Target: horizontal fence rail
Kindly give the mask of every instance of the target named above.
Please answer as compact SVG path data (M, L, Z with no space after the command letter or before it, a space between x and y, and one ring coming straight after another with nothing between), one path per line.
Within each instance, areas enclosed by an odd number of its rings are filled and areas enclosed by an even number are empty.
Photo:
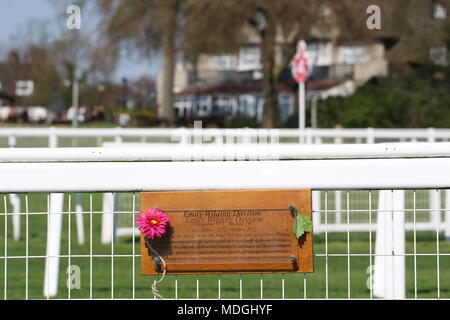
M39 128L0 128L0 136L33 137L46 137L50 136L65 137L113 137L117 136L128 137L169 137L175 133L184 133L191 136L199 132L195 130L201 130L205 133L223 133L227 132L237 134L241 134L250 130L256 133L263 132L268 129L228 129L206 128L201 129L187 128L178 128L174 129L170 128L119 128L61 128L57 127ZM342 128L330 129L317 129L307 128L303 131L296 129L278 129L281 137L297 137L303 135L310 135L315 137L330 138L338 137L347 138L353 138L357 137L364 138L371 136L375 138L398 139L398 138L435 139L450 139L450 130L433 128L423 129L387 129L375 128L353 129Z
M196 190L247 189L300 188L323 189L417 189L446 188L450 186L449 177L444 173L450 171L450 158L425 158L423 159L405 159L329 160L260 161L222 162L133 162L47 163L5 163L0 166L0 192L98 192L117 191L126 192L146 190Z
M296 160L323 159L359 159L382 158L427 158L450 157L450 143L390 143L359 145L315 145L279 144L263 143L265 144L227 145L196 145L144 144L124 144L128 148L119 147L97 148L57 148L53 149L35 148L14 148L3 150L0 154L0 162L109 162L127 161L132 162L142 161L201 160Z
M269 131L265 129L217 129L207 128L203 129L183 128L172 129L154 128L150 129L128 128L66 128L51 127L47 128L0 128L0 137L6 139L4 146L14 147L24 145L28 147L27 141L23 142L19 139L31 138L36 139L46 139L39 142L41 147L74 146L99 146L106 140L120 142L129 140L141 142L158 142L187 143L194 137L201 135L207 142L224 143L227 136L234 136L238 140L242 137L250 135L255 137L267 135ZM360 143L421 141L432 142L436 141L445 142L450 140L450 130L430 128L426 129L379 129L375 128L357 129L314 129L308 128L303 131L296 129L274 129L281 142L301 142L309 144L316 143Z

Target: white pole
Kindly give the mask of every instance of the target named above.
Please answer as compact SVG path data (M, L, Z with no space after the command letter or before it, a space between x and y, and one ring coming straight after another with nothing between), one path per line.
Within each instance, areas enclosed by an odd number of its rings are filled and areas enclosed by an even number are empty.
M46 257L44 281L44 297L52 297L56 295L58 290L59 262L59 257L61 241L62 216L64 195L59 193L50 193L49 213L47 231L47 240ZM58 148L58 141L55 128L51 127L49 137L49 148Z
M404 299L406 293L405 260L405 211L405 190L396 190L392 192L391 202L390 205L393 211L392 246L392 251L395 255L391 257L393 273L392 274L393 292L392 299Z
M113 218L114 202L114 198L113 193L103 193L103 204L102 227L102 231L101 238L103 244L107 244L111 243L114 239L113 232L114 216Z
M385 242L386 238L385 234L386 228L386 221L384 212L386 209L386 191L380 190L378 193L378 201L377 224L376 231L375 254L375 262L373 278L373 292L374 296L381 297L385 297L385 288L384 284L385 274L384 261L385 257L379 255L386 251L385 250L386 246Z
M303 131L305 132L306 144L311 145L313 142L313 135L311 131L311 128L307 128Z
M9 135L8 138L8 145L10 148L14 148L16 146L17 140L15 135Z
M366 143L371 144L375 143L374 132L373 128L370 127L366 129L367 131Z
M405 297L405 233L405 217L404 213L405 203L405 192L401 190L393 191L379 191L379 201L376 243L376 252L374 274L374 295L388 299L404 299Z
M299 85L299 128L302 132L304 131L306 126L305 125L305 84L304 82L300 82Z
M318 127L317 120L317 97L316 97L311 100L311 126L314 130L315 129Z
M44 286L44 297L51 297L56 296L58 289L59 265L59 260L61 240L62 218L63 204L64 194L60 193L52 193L50 196L47 238L46 261L45 265Z
M440 211L440 191L438 190L430 190L429 193L429 203L431 211L431 221L433 225L434 228L439 228L441 218Z
M445 193L446 197L445 198L445 209L446 207L445 216L445 237L446 241L450 241L450 190L446 190Z
M341 213L342 207L342 193L340 190L336 190L335 193L335 208L336 212L335 215L336 217L335 222L336 224L340 224L341 223L342 211Z
M19 241L20 237L20 198L18 194L9 194L9 199L11 203L13 211L12 221L13 225L13 237L15 241Z
M13 237L15 241L19 241L20 237L20 204L20 199L19 195L15 194L10 194L9 197L13 210L14 215L12 216L13 230ZM9 135L8 138L8 145L11 149L16 147L17 140L15 135Z
M313 220L313 224L315 228L319 227L320 225L320 191L312 191L312 202Z
M84 244L84 233L83 212L81 201L81 194L77 192L76 197L76 218L77 234L78 242L80 245Z
M72 92L72 106L74 110L72 122L72 127L77 128L78 126L79 103L79 84L78 79L75 78L73 81Z

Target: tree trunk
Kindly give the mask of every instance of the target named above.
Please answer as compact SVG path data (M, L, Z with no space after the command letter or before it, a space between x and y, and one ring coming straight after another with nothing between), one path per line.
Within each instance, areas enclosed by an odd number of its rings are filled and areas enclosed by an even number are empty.
M276 28L274 23L273 23L268 16L268 21L267 28L261 37L262 39L261 48L263 71L263 86L264 106L262 126L265 128L273 128L279 126L279 115L278 92L278 80L275 76L275 56L276 34Z
M175 46L175 38L177 19L177 0L170 0L164 4L162 10L165 20L165 25L163 39L164 71L163 69L163 87L162 102L160 106L158 112L159 117L167 121L169 125L173 125L175 121L174 98L173 90L174 84L175 61L176 59L175 55L176 51Z

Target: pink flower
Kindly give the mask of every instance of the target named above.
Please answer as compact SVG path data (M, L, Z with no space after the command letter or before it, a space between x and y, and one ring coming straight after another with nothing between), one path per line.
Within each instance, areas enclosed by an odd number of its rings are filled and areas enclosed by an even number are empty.
M156 208L152 208L147 211L141 211L136 221L139 227L139 229L147 238L152 239L159 238L165 235L169 224L169 219L168 215L164 212Z

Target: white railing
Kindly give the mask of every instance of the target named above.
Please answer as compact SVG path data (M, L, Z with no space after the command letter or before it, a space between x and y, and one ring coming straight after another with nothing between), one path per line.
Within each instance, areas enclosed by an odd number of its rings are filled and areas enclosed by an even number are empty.
M193 144L186 145L170 144L137 144L116 144L120 147L88 148L56 148L52 149L38 148L16 148L4 149L0 154L0 162L6 163L11 162L17 163L22 162L134 162L167 161L175 160L180 161L187 161L260 160L322 160L345 159L366 159L423 158L438 158L450 156L450 143L397 143L329 145L312 145L259 143L218 145L212 144L197 145ZM107 145L116 146L115 142Z
M127 139L137 139L141 142L165 142L188 143L190 138L199 134L208 137L210 142L218 142L221 138L231 135L238 137L251 133L256 136L268 133L263 129L189 129L185 128L169 129L144 129L122 128L63 128L52 127L48 128L0 128L0 137L8 139L7 146L12 147L19 146L18 139L25 138L46 138L46 143L41 147L56 147L61 145L61 139L93 139L88 142L89 146L99 146L104 139L111 139L117 143ZM372 128L360 129L313 129L307 128L304 132L297 129L279 129L278 132L281 142L304 142L308 144L325 142L330 143L341 143L345 142L356 143L373 143L387 140L391 142L420 141L432 142L437 141L450 141L450 129L376 129ZM74 145L68 146L78 146L72 141Z
M170 161L161 149L155 155L151 149L30 149L26 150L4 149L0 158L0 193L4 193L4 221L12 214L7 206L7 194L17 193L24 194L25 208L19 215L25 216L25 250L19 254L8 249L8 223L4 223L5 233L4 256L4 281L5 299L8 295L8 276L15 270L8 269L8 263L22 259L25 263L25 277L26 298L29 298L30 279L36 274L30 272L30 260L46 259L44 295L48 297L56 295L58 291L59 259L68 259L68 267L74 259L88 259L90 274L89 297L93 297L93 260L98 259L109 259L111 263L111 298L115 298L115 274L125 278L128 271L113 268L123 258L132 258L132 298L136 297L136 279L143 281L135 272L137 253L134 239L131 253L118 253L114 241L110 242L110 252L95 255L93 248L93 233L96 229L92 219L95 213L114 219L116 215L123 213L134 215L139 210L135 205L136 192L159 190L283 189L298 188L308 188L313 190L313 205L315 228L319 220L325 235L325 251L315 252L316 259L325 258L324 280L325 286L323 297L330 298L330 261L335 258L345 258L347 262L346 283L348 298L355 297L352 293L351 274L356 271L350 267L350 260L365 256L371 264L375 261L375 279L367 297L375 296L399 298L405 298L405 257L412 257L414 261L414 297L418 297L417 268L417 258L428 258L437 260L437 294L433 297L441 298L440 263L444 263L442 257L450 255L450 251L440 250L439 235L441 227L435 218L432 231L436 233L437 252L423 254L416 251L417 212L422 210L444 212L447 223L450 212L449 202L444 209L430 207L418 208L415 193L420 189L438 190L450 188L450 153L449 144L444 143L429 144L388 144L359 146L360 154L355 153L354 146L342 146L338 149L327 146L311 146L304 150L304 146L286 146L278 156L281 162L269 159L262 161ZM333 252L328 243L332 225L328 221L335 214L329 204L328 195L341 189L347 206L339 212L345 214L347 231L347 248L345 252ZM82 218L87 215L89 219L89 253L72 253L70 218L73 214ZM370 252L354 254L351 250L351 217L367 214ZM30 255L30 218L39 215L47 217L47 251L45 255ZM118 192L127 192L133 195L132 206L125 212L118 211L113 200L108 212L93 210L93 196L99 192L112 193L112 201ZM80 192L89 198L88 209L72 210L70 203L74 202L69 194L69 208L63 211L64 193ZM413 215L414 249L412 253L405 251L405 217L408 213ZM36 212L31 210L30 194L46 193L45 208ZM354 207L352 191L367 190L367 207L362 210ZM68 239L68 251L61 253L62 225L63 216L69 216ZM409 209L405 204L405 195L403 189L412 193L412 205ZM206 154L216 160L224 153L211 148ZM318 192L324 192L324 205L318 204ZM380 193L376 202L372 190L388 190ZM264 298L264 282L261 274L261 298ZM178 297L178 278L175 278L175 298ZM221 284L219 276L217 282L219 299L221 296ZM377 232L377 242L372 244L372 232ZM282 293L281 297L285 297L284 286L285 279L282 275ZM240 150L229 151L239 159ZM379 219L387 214L396 219ZM307 297L306 274L303 289ZM388 287L384 281L395 283L394 287ZM73 292L69 287L67 294L70 299ZM242 282L238 292L243 295ZM114 222L110 231L113 238ZM197 281L197 298L199 295L199 285ZM164 152L170 154L171 147Z
M406 159L404 155L382 159L371 159L372 155L367 156L361 155L360 159L336 159L276 161L257 161L157 162L151 155L147 161L145 157L135 157L133 149L125 149L109 150L114 154L110 157L105 149L84 149L86 157L72 155L73 159L68 158L65 162L51 149L41 151L41 162L23 162L23 154L28 152L31 158L35 157L33 148L28 151L14 149L4 150L0 170L0 192L97 192L118 191L127 192L143 190L196 190L200 189L279 188L344 189L424 189L449 187L449 177L445 174L450 168L447 144L443 144L442 154L433 153L430 157ZM16 160L7 157L9 153L11 157L22 152L22 159ZM57 162L50 162L54 154ZM102 162L103 151L107 156ZM84 159L90 162L78 162ZM421 143L418 148L424 147ZM91 160L96 157L96 161Z

